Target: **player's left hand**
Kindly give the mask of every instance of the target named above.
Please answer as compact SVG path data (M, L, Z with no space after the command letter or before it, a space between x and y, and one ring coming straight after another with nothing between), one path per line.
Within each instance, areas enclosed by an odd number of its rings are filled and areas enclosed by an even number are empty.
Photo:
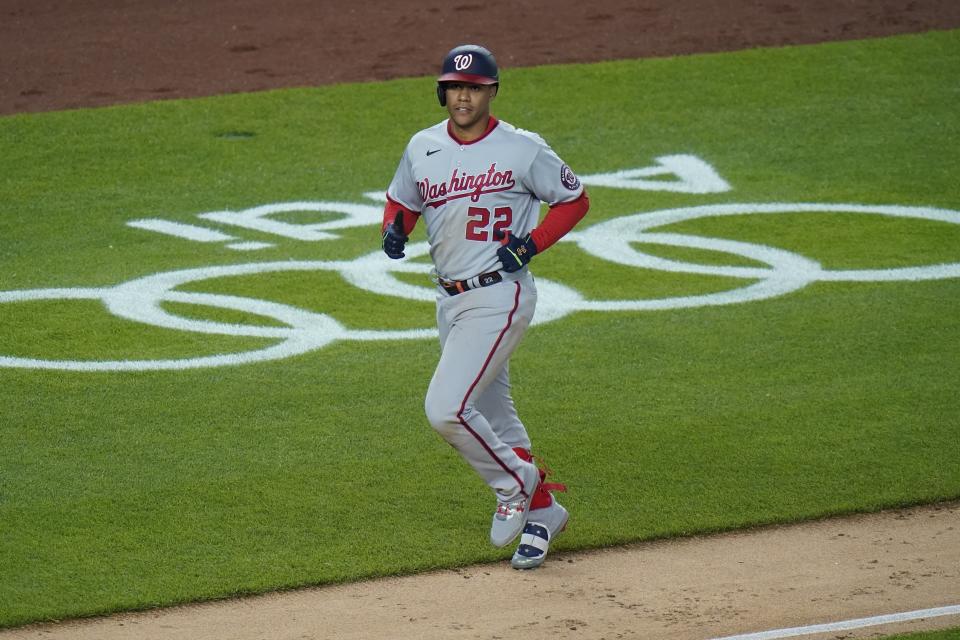
M537 247L529 235L522 239L515 236L509 230L506 234L498 231L494 238L501 241L502 246L496 252L505 272L516 272L528 264L537 251Z

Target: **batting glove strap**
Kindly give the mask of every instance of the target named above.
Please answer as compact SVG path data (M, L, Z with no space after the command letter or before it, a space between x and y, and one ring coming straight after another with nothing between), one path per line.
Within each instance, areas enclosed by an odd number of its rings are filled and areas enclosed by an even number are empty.
M528 234L525 238L520 238L510 235L506 244L500 247L497 251L497 255L503 266L503 270L511 273L518 271L528 264L537 251L536 245Z

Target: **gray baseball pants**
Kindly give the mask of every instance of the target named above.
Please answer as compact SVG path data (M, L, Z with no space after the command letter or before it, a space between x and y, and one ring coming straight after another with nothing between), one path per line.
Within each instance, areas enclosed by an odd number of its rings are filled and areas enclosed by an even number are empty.
M451 296L441 289L437 303L437 318L441 348L441 356L425 397L425 413L431 425L474 469L503 500L512 500L523 490L520 470L526 463L513 452L513 447L532 448L527 431L519 418L510 392L509 361L533 317L537 296L533 277L526 268L514 274L504 274L503 282Z

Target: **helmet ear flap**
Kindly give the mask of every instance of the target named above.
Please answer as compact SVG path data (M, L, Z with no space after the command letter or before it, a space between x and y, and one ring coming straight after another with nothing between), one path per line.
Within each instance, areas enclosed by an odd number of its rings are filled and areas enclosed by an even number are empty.
M445 88L442 83L438 83L436 89L437 96L440 106L446 106L446 101Z

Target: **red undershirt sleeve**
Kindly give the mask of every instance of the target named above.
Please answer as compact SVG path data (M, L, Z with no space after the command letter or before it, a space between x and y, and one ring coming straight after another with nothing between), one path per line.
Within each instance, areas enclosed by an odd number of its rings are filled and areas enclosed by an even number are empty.
M402 212L404 230L404 234L409 236L419 220L420 213L407 208L407 207L388 198L385 207L383 217L383 222L381 228L381 235L386 228L394 222L397 212Z
M538 254L543 252L576 226L586 214L589 208L589 200L585 189L580 197L575 200L554 205L550 207L541 224L531 232L531 238L536 246Z

